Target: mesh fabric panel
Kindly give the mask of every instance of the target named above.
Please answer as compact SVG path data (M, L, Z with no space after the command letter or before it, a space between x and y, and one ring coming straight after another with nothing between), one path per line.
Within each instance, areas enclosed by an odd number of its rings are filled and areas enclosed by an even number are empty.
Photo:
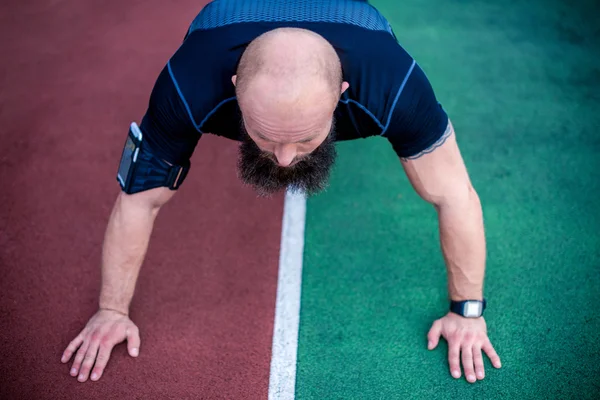
M386 19L372 6L367 1L359 0L296 0L292 1L280 0L215 0L203 9L190 26L190 31L211 29L237 23L262 22L318 22L341 23L356 25L365 29L392 32L390 25Z

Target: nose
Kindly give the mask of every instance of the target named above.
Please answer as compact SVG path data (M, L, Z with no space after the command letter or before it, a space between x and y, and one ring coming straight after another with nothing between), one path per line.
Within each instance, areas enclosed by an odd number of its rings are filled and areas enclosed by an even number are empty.
M276 156L277 160L279 166L283 167L287 167L291 165L297 154L294 144L285 144L278 146L275 150L274 155Z

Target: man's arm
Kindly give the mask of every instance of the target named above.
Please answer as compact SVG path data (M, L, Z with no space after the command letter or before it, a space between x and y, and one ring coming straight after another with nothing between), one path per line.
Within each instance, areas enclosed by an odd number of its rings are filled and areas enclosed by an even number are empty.
M143 136L143 142L138 155L138 165L133 176L133 194L129 195L122 191L117 198L111 213L105 233L102 252L101 281L99 309L90 319L85 327L69 344L63 353L61 360L65 364L75 355L70 374L83 383L89 377L94 381L101 377L114 346L126 340L129 354L135 358L139 353L140 340L138 328L129 318L129 308L134 292L140 269L147 250L155 219L161 207L171 199L175 192L166 187L155 187L159 184L164 184L159 177L169 175L164 164L189 167L190 159L201 136L200 131L188 109L206 108L214 101L209 95L199 99L185 99L180 92L179 88L202 84L197 78L208 74L187 73L190 53L195 58L197 48L188 41L177 50L179 62L173 63L171 57L158 76L151 93L147 110L139 126ZM182 182L182 175L178 175L177 188ZM204 119L204 114L196 116L199 121ZM174 75L179 77L178 87ZM177 70L184 71L177 75Z
M98 312L90 318L86 326L69 344L63 354L61 361L66 364L76 352L70 374L77 377L80 382L86 381L91 371L91 379L95 381L100 378L106 366L113 347L127 339L129 354L134 357L138 356L140 343L138 327L129 319L129 308L134 292L137 279L148 245L155 219L161 206L167 203L175 192L163 187L129 195L121 192L116 201L109 220L105 235L102 256L102 281Z
M116 201L110 217L105 235L102 256L102 280L99 304L100 308L117 311L126 315L129 311L129 306L132 299L139 271L146 253L154 222L160 208L172 198L175 192L166 188L162 187L130 195L121 192Z
M434 206L438 214L441 245L448 272L448 288L450 298L454 300L483 299L483 284L485 271L486 249L481 205L478 196L471 183L465 166L458 148L452 125L449 121L446 131L440 140L431 148L410 158L401 159L402 164L411 183L419 195Z
M478 197L471 183L457 144L452 125L449 121L446 130L436 143L425 151L408 158L401 159L402 164L414 188L422 198L434 205L438 215L441 245L447 267L449 296L454 300L482 299L486 256L486 249L481 205ZM501 368L501 362L488 337L486 324L484 318L466 318L450 312L445 316L435 321L428 334L428 349L433 350L437 345L441 335L448 341L448 362L452 376L458 379L461 375L461 361L467 381L472 383L485 377L482 350L486 353L496 368Z

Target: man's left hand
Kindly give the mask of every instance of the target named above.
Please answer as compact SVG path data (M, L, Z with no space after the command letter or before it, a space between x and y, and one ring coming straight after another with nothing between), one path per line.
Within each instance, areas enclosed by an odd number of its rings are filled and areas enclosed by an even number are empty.
M487 332L487 327L483 317L477 318L466 318L454 313L450 312L446 316L434 322L428 334L428 349L432 350L436 348L439 342L440 336L444 337L448 343L448 360L451 373L454 378L460 378L461 374L460 361L462 360L465 376L470 383L474 383L477 380L482 380L485 376L482 350L486 353L495 368L501 368L501 362L488 337Z

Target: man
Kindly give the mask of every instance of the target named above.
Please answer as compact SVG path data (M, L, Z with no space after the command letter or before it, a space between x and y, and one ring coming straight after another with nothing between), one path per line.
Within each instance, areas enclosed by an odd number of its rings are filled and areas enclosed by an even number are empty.
M103 248L100 308L65 351L61 360L67 363L76 352L71 374L81 381L100 379L114 345L127 339L129 355L138 356L140 343L138 330L127 314L157 211L173 196L188 172L190 158L202 134L211 133L240 141L239 172L241 180L265 196L286 188L315 194L324 188L335 157L335 142L380 135L389 140L416 192L435 207L439 217L441 244L447 267L451 312L434 323L428 335L428 349L435 349L442 335L449 343L448 360L452 377L461 377L461 364L468 382L484 378L482 349L498 369L501 363L488 338L483 314L483 286L486 251L481 207L462 160L450 120L439 103L423 71L399 44L386 19L365 0L299 0L292 2L272 0L216 0L204 8L192 24L183 43L159 75L139 130L133 123L117 176L123 190L117 199L108 224Z

